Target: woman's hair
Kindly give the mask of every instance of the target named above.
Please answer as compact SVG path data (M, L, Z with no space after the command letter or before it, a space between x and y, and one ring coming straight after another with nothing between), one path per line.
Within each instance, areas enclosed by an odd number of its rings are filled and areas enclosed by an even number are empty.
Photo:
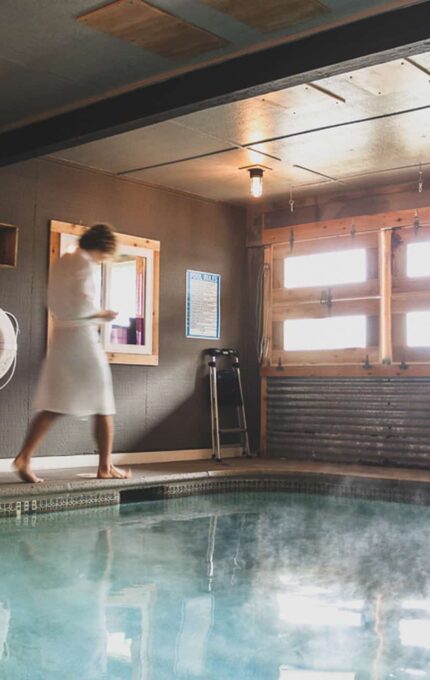
M99 223L101 224L96 224L86 230L79 240L79 245L82 250L95 250L110 254L114 254L117 246L117 239L112 227L107 224Z

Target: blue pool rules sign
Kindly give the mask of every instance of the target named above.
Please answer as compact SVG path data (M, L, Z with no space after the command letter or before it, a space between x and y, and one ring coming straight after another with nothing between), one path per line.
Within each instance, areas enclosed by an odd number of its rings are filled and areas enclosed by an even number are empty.
M186 338L193 338L218 340L220 337L220 289L221 275L193 270L187 270L186 275Z

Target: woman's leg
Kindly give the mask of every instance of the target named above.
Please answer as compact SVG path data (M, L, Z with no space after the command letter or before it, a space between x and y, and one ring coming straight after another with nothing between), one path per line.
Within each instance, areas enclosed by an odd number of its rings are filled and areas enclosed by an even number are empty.
M34 418L30 424L22 447L14 461L14 465L20 477L23 481L31 483L42 482L43 480L35 475L31 469L31 458L38 446L46 435L52 424L61 414L48 411L40 411Z
M99 465L97 475L98 478L116 478L121 479L130 477L130 469L124 472L114 467L112 463L112 455L113 437L114 429L112 416L102 415L99 414L95 416L95 437L99 454Z

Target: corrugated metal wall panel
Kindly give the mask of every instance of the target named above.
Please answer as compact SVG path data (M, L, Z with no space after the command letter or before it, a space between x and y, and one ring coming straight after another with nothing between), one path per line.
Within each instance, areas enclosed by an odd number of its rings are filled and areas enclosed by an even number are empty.
M301 458L345 462L365 462L379 464L406 464L430 467L430 378L297 378L269 377L267 381L267 454L274 457Z

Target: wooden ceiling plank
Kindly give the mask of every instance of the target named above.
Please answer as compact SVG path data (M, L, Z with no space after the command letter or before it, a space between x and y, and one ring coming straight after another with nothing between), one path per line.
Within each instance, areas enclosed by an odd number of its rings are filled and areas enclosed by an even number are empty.
M226 40L208 31L185 21L180 18L147 3L143 0L116 0L97 9L79 16L78 21L95 30L103 32L169 59L178 60L189 58L217 49L224 47L228 44Z
M266 0L262 2L258 0L200 0L204 3L225 14L262 32L269 32L288 28L302 21L308 21L330 12L329 8L319 0Z

